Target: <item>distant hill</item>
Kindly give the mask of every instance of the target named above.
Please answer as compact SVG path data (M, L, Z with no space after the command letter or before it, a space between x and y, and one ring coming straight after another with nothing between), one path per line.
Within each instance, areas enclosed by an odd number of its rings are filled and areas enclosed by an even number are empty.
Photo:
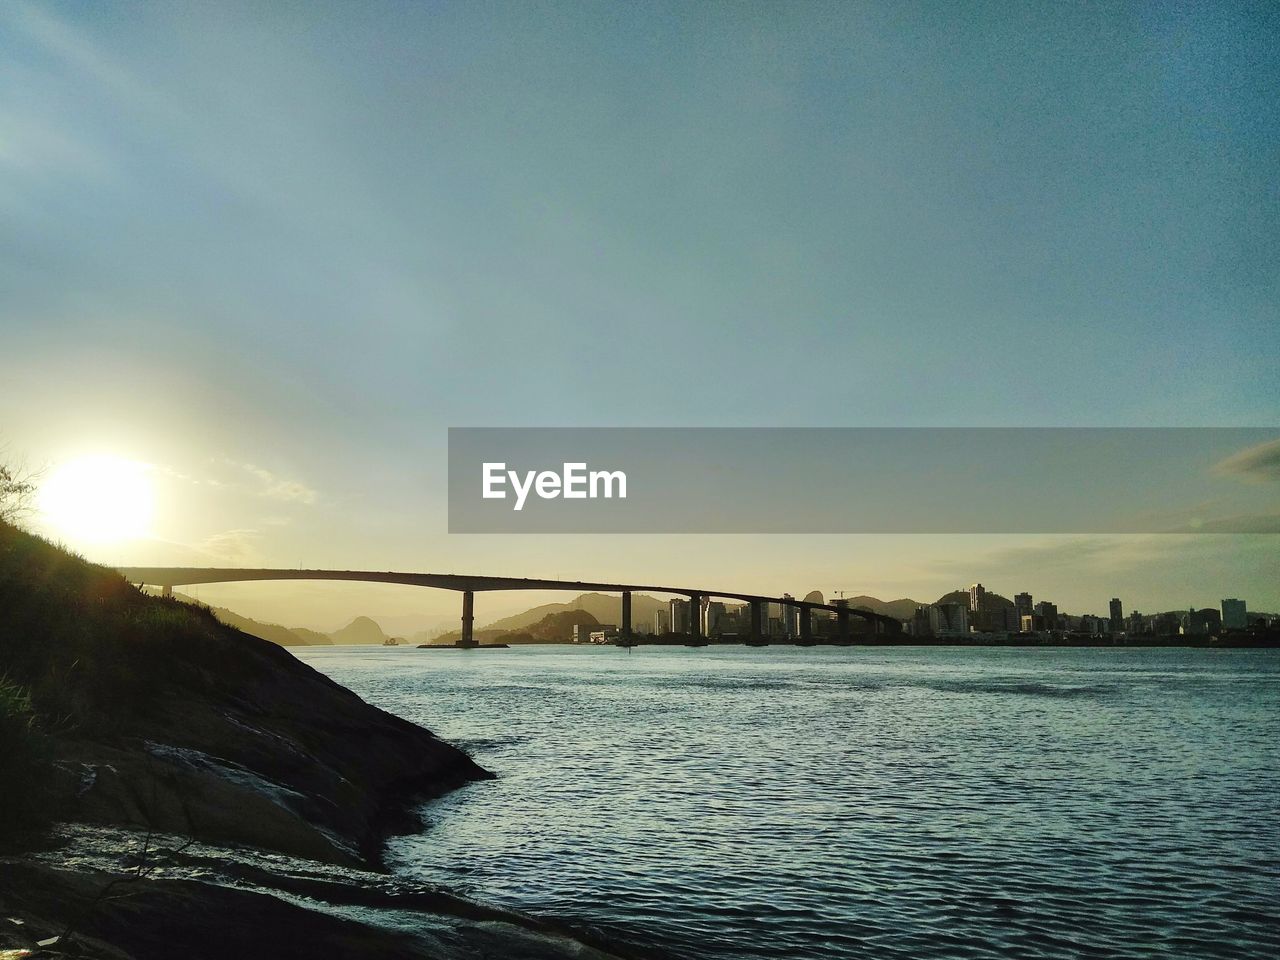
M580 624L590 627L600 626L600 621L587 610L567 610L548 614L535 624L525 629L499 635L497 639L501 642L510 643L563 643L572 639L573 627Z
M1004 608L1015 608L1014 602L1001 595L991 592L985 592L985 601L989 610ZM938 604L951 603L960 603L967 606L969 602L969 592L965 590L956 590L946 594L934 602Z
M304 628L287 628L282 625L254 620L226 608L211 606L179 593L174 593L177 599L208 609L222 623L249 634L282 646L329 645L334 642L328 635Z
M878 614L890 616L905 621L913 618L916 608L924 604L909 598L903 598L890 601L883 601L874 597L862 595L855 597L847 598L850 606L856 608L865 609Z
M334 642L333 638L327 634L314 630L303 627L294 627L289 629L291 633L300 638L308 645L332 645Z
M358 616L347 625L331 633L332 642L338 644L383 644L387 637L377 622L368 617Z
M537 624L550 614L572 611L584 611L591 614L598 623L619 624L621 619L621 597L597 593L587 593L567 602L543 604L518 614L489 623L484 627L484 631L495 631L499 633L519 631ZM645 594L632 594L632 624L652 629L655 611L667 609L667 602Z

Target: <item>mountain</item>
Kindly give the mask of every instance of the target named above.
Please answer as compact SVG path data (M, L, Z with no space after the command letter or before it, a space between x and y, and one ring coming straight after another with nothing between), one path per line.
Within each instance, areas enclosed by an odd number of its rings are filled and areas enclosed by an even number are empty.
M314 630L303 627L293 627L288 630L307 645L332 645L335 641L330 635ZM247 630L244 632L253 632Z
M183 594L175 592L174 597L184 602L205 608L214 614L220 622L249 634L282 646L325 645L333 644L333 640L326 634L304 628L287 628L281 625L267 622L258 621L225 608L208 605Z
M563 643L571 640L574 626L579 624L591 627L600 626L600 621L588 611L579 609L549 613L535 624L523 630L502 634L497 638L500 642L511 643Z
M989 591L984 594L988 611L1003 608L1011 609L1016 607L1014 602L1001 595ZM969 604L969 590L955 590L946 594L934 602L938 604L951 603Z
M862 595L855 597L847 598L850 607L865 609L878 614L890 616L903 621L910 620L914 615L916 608L922 604L909 598L904 598L888 601L883 601L874 597Z
M347 625L331 633L332 642L339 644L382 644L387 638L381 627L371 618L363 616L358 616Z
M598 623L619 624L621 619L621 596L596 593L586 593L569 602L543 604L518 614L495 621L485 626L485 631L514 632L536 625L550 614L572 611L584 611L592 615ZM644 625L646 629L652 629L655 611L667 609L667 602L644 594L632 594L632 625Z

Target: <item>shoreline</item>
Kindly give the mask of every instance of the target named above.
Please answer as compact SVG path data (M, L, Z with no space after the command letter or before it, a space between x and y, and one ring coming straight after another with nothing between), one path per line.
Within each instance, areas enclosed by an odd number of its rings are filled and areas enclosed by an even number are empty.
M48 542L0 521L0 718L4 739L0 759L0 950L14 958L76 955L111 960L164 960L177 954L192 958L309 958L327 953L358 958L469 960L494 955L546 960L634 957L568 926L478 904L391 874L382 859L388 837L421 831L420 803L495 775L423 727L375 707L283 648L220 623L209 611L176 600L144 595L114 571L85 561ZM393 919L408 915L425 928L421 936ZM446 927L434 941L425 930L433 916Z

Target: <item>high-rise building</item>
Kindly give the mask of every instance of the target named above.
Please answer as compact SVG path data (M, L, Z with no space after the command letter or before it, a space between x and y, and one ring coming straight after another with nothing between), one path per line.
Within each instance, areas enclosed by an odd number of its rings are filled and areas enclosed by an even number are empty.
M1014 601L1015 605L1015 609L1019 624L1022 617L1033 615L1033 599L1031 593L1023 592L1015 595Z
M985 598L986 591L981 583L973 583L969 589L969 603L968 608L971 613L978 613L984 611L986 607Z
M654 611L654 627L653 632L657 635L663 635L670 632L670 610L658 609Z
M691 632L691 623L689 617L690 600L672 599L669 603L669 614L668 619L670 631L677 634L685 634Z
M708 601L702 607L702 636L707 637L712 637L724 632L727 618L727 608L723 602L715 601Z
M1058 611L1055 604L1046 601L1042 601L1034 605L1034 614L1042 619L1044 625L1043 629L1052 631L1059 629L1058 618Z
M1226 629L1246 629L1248 624L1246 601L1232 598L1221 600L1221 624Z
M914 636L923 637L932 636L932 629L930 621L930 608L927 606L917 606L913 618L911 626L911 631Z
M783 627L783 635L788 638L798 636L799 632L800 609L784 602L781 607ZM789 601L794 599L790 593L783 593L783 601Z
M1122 603L1119 598L1112 598L1110 601L1109 613L1110 619L1110 631L1114 633L1118 633L1123 631L1124 620Z
M969 634L969 625L968 608L964 603L943 603L929 606L929 622L931 631L934 636L961 636Z

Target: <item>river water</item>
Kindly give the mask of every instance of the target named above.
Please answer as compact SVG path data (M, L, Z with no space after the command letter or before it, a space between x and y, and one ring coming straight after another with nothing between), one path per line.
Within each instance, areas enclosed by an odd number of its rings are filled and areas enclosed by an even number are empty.
M389 648L294 648L300 657L379 706L424 725L466 749L500 776L426 805L429 831L393 841L390 860L396 870L486 901L563 918L691 960L777 958L1280 957L1280 652L1173 649L816 648L591 648L547 646L469 652Z

